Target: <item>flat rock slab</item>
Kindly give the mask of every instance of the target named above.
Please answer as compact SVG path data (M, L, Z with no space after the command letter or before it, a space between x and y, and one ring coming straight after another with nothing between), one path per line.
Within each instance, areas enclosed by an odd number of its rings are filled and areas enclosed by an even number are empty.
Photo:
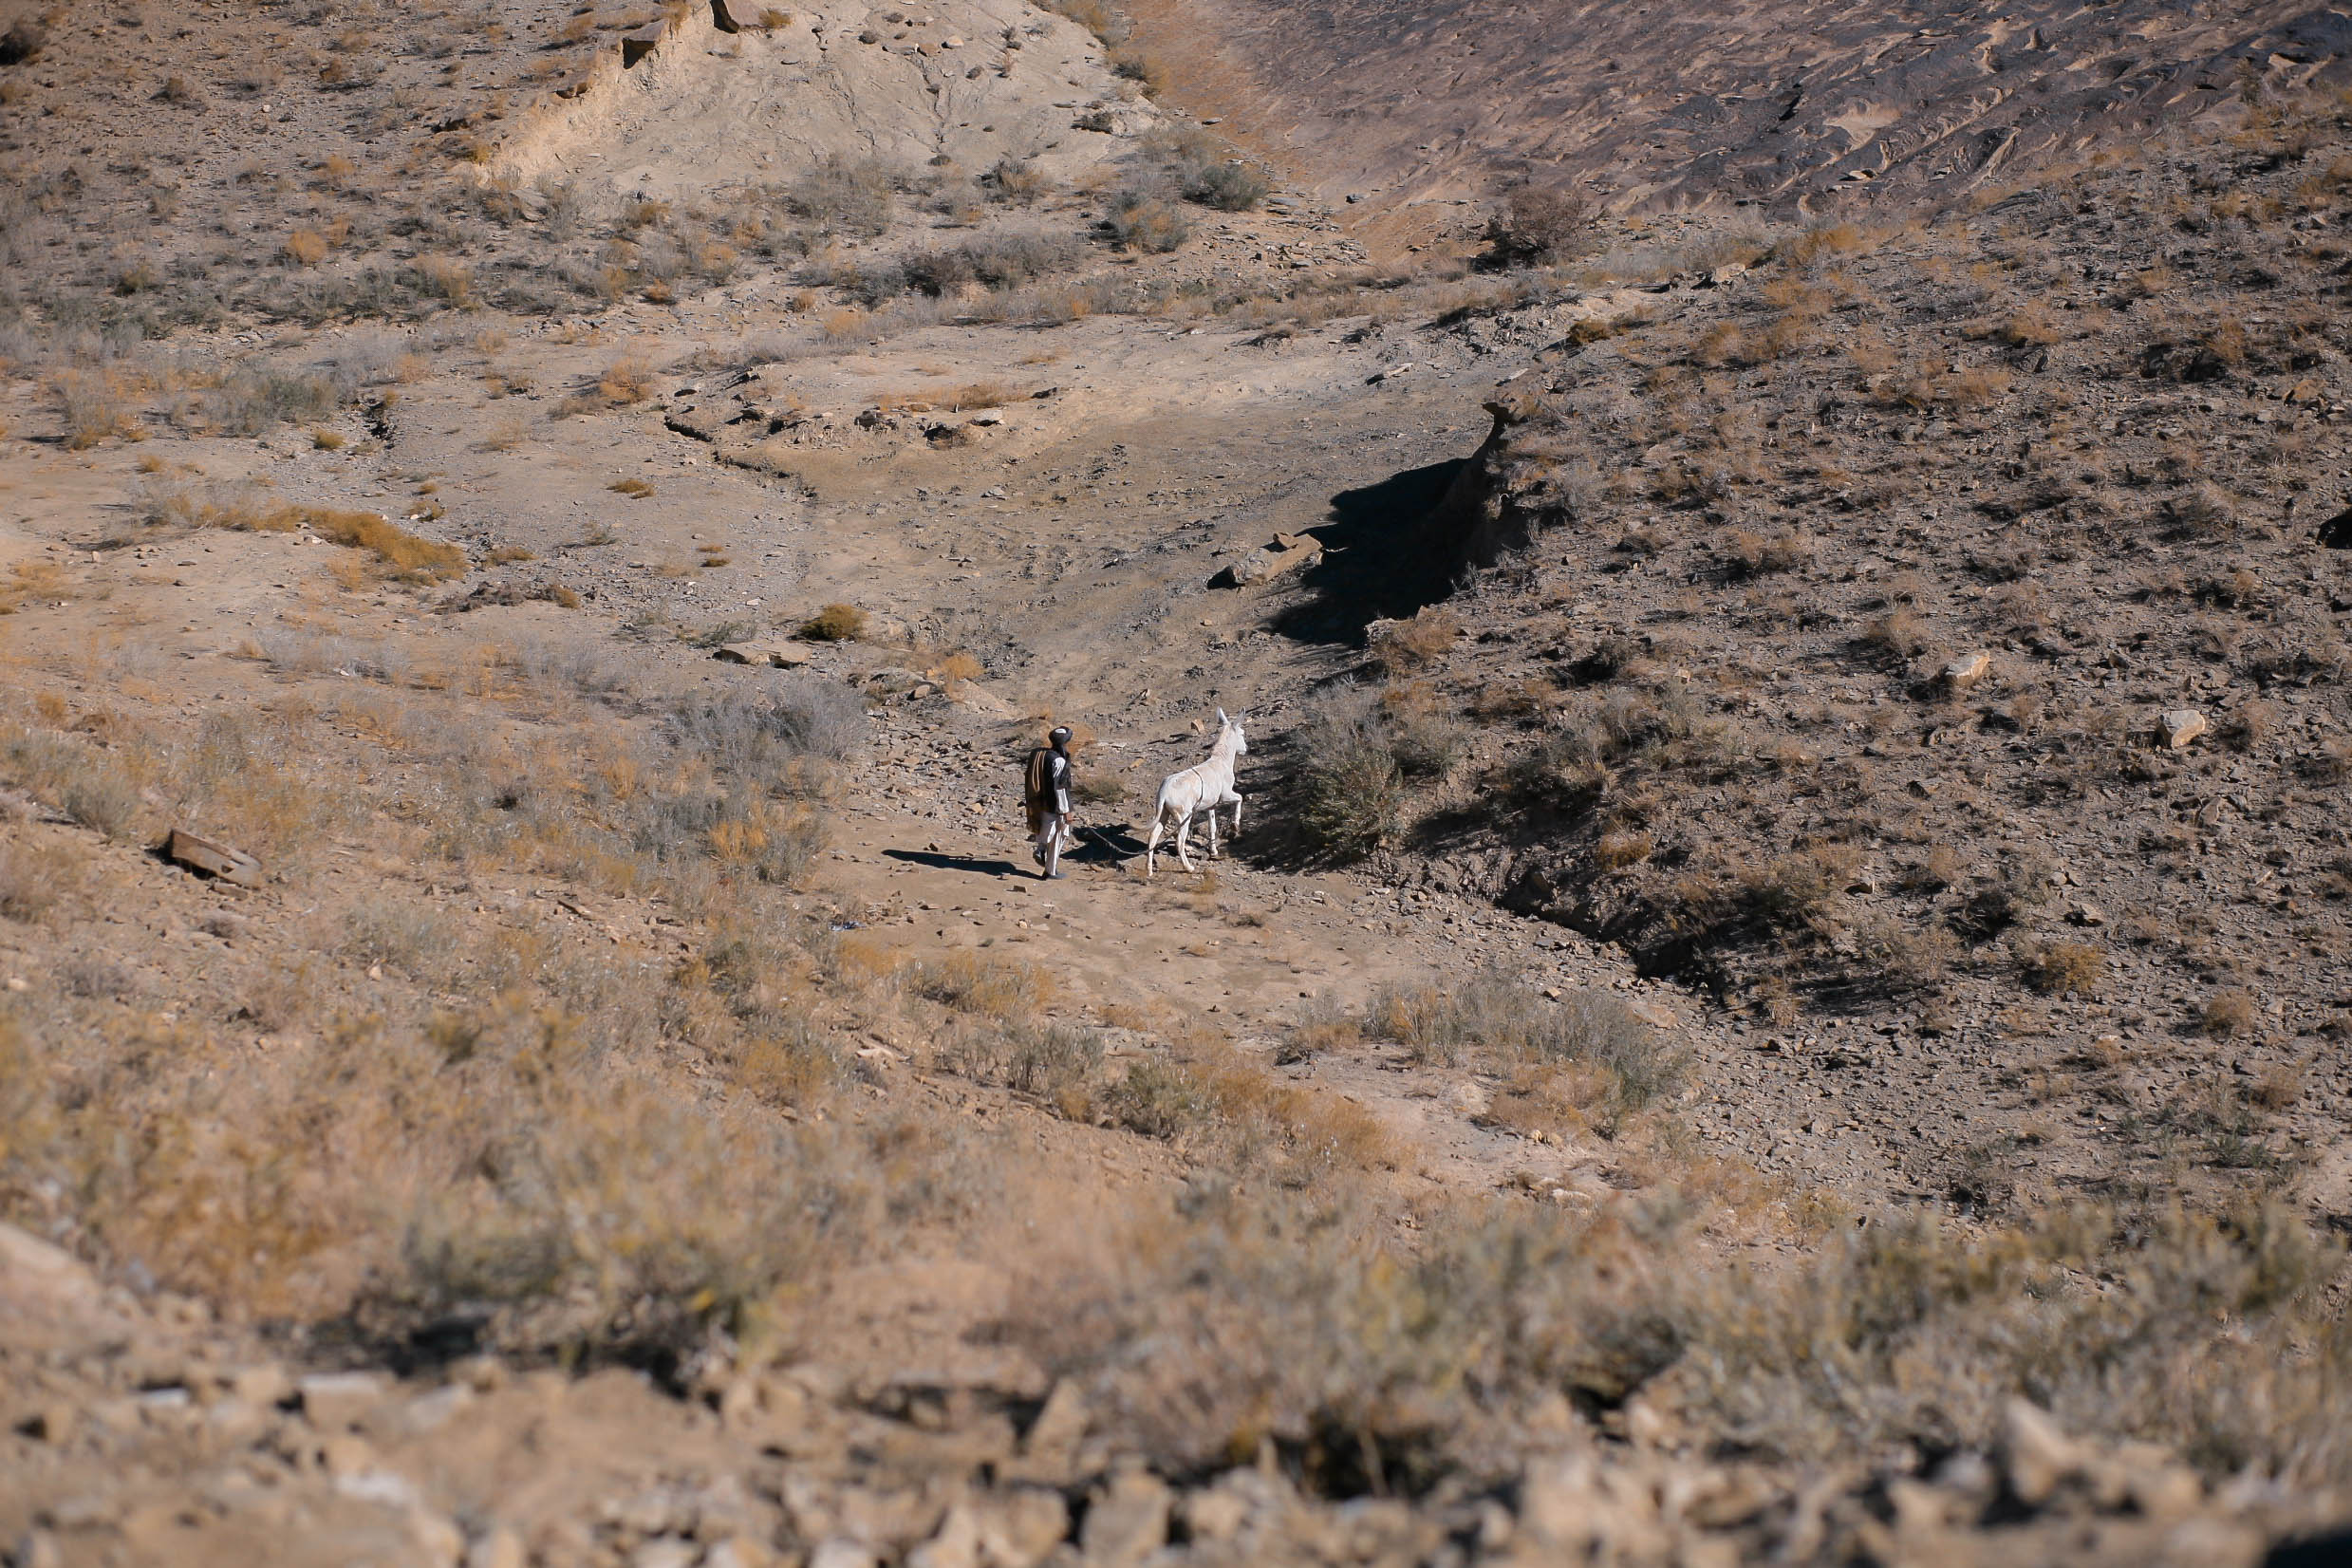
M247 853L180 829L174 829L167 839L164 851L167 858L184 868L242 887L259 887L264 879L260 861Z
M2178 750L2186 747L2208 732L2208 721L2200 712L2191 709L2167 710L2158 716L2157 734L2168 749Z
M716 649L713 656L717 661L737 664L761 664L783 668L793 668L807 664L814 658L813 651L806 645L787 641L766 643L728 644Z
M1279 534L1271 543L1256 550L1227 568L1225 575L1235 587L1249 587L1269 581L1319 560L1322 553L1321 543L1312 534Z

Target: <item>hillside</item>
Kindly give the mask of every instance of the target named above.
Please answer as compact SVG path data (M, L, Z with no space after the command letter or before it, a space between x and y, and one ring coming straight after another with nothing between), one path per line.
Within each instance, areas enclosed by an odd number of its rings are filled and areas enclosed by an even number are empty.
M1298 1562L2264 1562L2352 1521L2345 832L2352 134L2328 13L2135 9L1956 17L1107 9L299 4L0 9L0 1548L13 1566L242 1561L704 1568ZM1243 819L1220 858L1142 865L1158 779L1204 756L1222 709L1244 721ZM1017 799L1020 760L1052 722L1074 726L1084 836L1064 882L1035 877Z
M1325 199L1358 201L1365 224L1400 234L1452 227L1448 208L1484 199L1493 181L1517 177L1576 187L1615 212L1759 209L1772 217L1839 215L1872 204L1951 206L1990 182L2072 162L2172 126L2232 126L2249 97L2343 83L2347 38L2343 13L2291 3L2193 9L2127 7L1806 6L1542 8L1496 0L1450 6L1215 0L1209 6L1139 6L1140 43L1165 60L1172 81L1229 117L1230 129L1314 172Z

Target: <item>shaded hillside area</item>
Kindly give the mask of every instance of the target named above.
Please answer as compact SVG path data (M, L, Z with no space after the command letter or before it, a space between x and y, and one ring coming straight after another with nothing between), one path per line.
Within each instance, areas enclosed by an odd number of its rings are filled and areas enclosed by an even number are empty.
M1441 6L1388 0L1217 0L1205 7L1141 7L1143 45L1163 59L1180 95L1231 115L1236 126L1313 175L1327 197L1361 198L1367 212L1482 196L1493 181L1520 177L1576 187L1619 211L1757 204L1777 214L1893 190L1906 200L1956 198L1991 177L2022 174L2189 119L2234 120L2249 93L2341 80L2352 27L2342 12L2294 2L2189 9L2142 4L1986 9L1919 0L1893 7L1763 0L1729 7L1555 7L1485 0Z

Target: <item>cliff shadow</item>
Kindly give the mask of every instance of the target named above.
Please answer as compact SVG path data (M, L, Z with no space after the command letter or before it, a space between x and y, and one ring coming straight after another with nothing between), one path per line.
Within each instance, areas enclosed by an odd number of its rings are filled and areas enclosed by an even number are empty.
M1313 531L1324 546L1323 558L1300 576L1305 597L1280 609L1268 624L1275 632L1301 642L1360 644L1367 625L1376 619L1409 616L1451 593L1462 564L1459 547L1444 537L1447 500L1475 458L1463 457L1404 471L1371 485L1339 492L1332 497L1326 520Z

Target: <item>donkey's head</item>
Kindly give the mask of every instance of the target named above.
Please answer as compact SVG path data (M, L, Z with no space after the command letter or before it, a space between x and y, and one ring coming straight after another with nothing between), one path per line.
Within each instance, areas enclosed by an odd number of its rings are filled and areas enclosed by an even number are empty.
M1241 720L1238 718L1228 717L1223 708L1217 710L1221 727L1220 736L1222 740L1229 737L1233 755L1238 756L1246 755L1248 749Z

